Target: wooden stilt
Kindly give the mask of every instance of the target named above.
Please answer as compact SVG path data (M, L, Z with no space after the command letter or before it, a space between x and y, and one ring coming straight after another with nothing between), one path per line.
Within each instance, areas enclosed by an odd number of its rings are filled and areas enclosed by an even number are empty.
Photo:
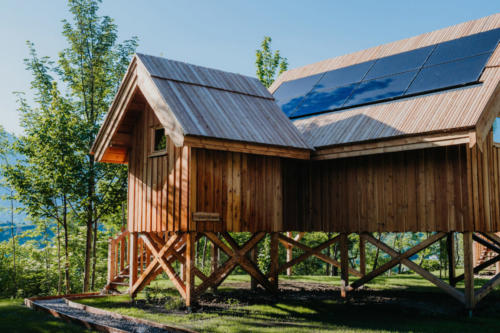
M186 264L185 262L186 278L185 282L186 288L186 306L189 308L195 305L196 300L195 297L195 276L194 272L195 258L196 238L196 234L193 232L188 232L186 235L186 251L185 256Z
M212 268L211 272L213 273L214 272L218 269L219 263L219 251L218 247L214 244L212 242L211 253L212 263L211 261ZM217 292L217 285L214 285L211 287L213 292Z
M257 264L257 260L258 254L257 247L254 247L249 253L249 257L251 261L255 264ZM257 288L258 283L256 279L252 276L251 277L251 290L256 290Z
M341 273L341 297L347 297L347 287L349 284L349 274L348 251L348 237L347 233L340 233L340 241Z
M455 261L455 241L454 234L455 233L451 232L447 234L447 249L448 263L449 273L448 271L449 284L454 287L456 286L456 282Z
M278 279L279 257L279 242L278 237L279 233L275 232L274 232L270 234L271 238L270 251L270 272L269 277L270 275L270 281L274 288L277 289L278 287Z
M133 285L134 285L137 280L138 272L138 256L137 237L137 233L131 232L129 236L129 290L132 290Z
M363 235L359 235L359 239L360 263L360 272L362 276L365 276L366 274L366 243L364 238Z
M473 253L473 245L472 232L463 232L464 269L464 280L465 288L464 292L465 300L465 305L468 310L472 310L475 306L474 281Z
M293 258L293 246L289 244L287 244L286 247L286 258L287 262L290 262ZM287 268L286 273L287 276L291 276L292 274L292 268L291 266ZM292 232L287 232L286 234L288 238L293 238Z

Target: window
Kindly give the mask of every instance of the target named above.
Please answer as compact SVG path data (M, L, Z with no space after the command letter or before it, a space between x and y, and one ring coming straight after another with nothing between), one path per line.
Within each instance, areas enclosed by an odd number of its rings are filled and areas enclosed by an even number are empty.
M493 127L493 141L496 143L500 143L500 117L497 117L495 121Z
M161 155L166 153L167 147L167 139L164 128L156 128L154 129L153 130L152 137L153 141L152 144L151 155Z

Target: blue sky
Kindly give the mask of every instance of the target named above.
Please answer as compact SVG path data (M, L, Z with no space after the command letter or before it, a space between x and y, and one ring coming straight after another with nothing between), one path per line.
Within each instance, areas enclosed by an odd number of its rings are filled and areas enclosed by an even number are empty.
M281 50L282 54L288 58L291 68L420 34L455 24L500 12L500 2L491 0L463 1L459 0L445 1L296 1L225 1L115 0L103 0L100 14L112 16L118 25L120 39L138 36L140 40L139 52L162 56L197 64L255 76L254 62L256 49L265 34L273 37L273 48ZM26 39L34 42L40 54L55 58L60 50L66 46L61 34L61 20L68 17L65 0L0 0L0 44L3 50L0 65L0 122L9 132L20 133L15 98L12 91L29 91L30 76L24 69L23 60L27 55Z

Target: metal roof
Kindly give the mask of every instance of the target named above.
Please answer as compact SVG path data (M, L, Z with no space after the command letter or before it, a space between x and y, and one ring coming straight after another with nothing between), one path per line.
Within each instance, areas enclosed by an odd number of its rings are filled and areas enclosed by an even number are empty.
M487 64L480 80L481 84L464 88L447 90L415 97L339 111L294 120L293 123L311 146L317 148L338 145L357 143L365 141L387 139L401 136L425 134L425 133L457 130L476 126L489 101L498 93L500 77L500 47L497 47ZM383 45L290 70L282 74L269 89L272 93L284 82L336 69L454 39L500 27L500 14L490 16L407 39Z

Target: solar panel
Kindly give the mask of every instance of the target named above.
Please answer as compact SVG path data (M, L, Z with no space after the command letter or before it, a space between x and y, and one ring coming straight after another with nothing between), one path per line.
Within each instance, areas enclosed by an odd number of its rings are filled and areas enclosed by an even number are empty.
M403 95L418 72L416 71L407 72L385 77L367 81L364 81L359 84L343 107L349 107L349 106L365 104L383 100L391 99Z
M363 79L369 70L373 65L375 61L370 61L350 66L327 72L326 71L324 75L314 88L316 89L333 88L359 82Z
M492 53L490 53L480 55L428 67L424 67L417 76L406 92L405 95L415 94L450 87L464 85L468 83L476 82L479 78L487 61Z
M297 106L323 75L323 73L314 75L295 80L288 81L284 83L278 88L274 94L277 104L281 107L284 113L288 116Z
M488 60L495 49L500 38L500 28L457 39L381 58L283 83L277 90L274 95L278 104L286 115L291 118L301 117L395 99L470 84L477 83Z
M368 80L398 73L419 69L425 62L435 47L435 45L422 48L378 59L364 79Z
M491 52L495 49L499 39L500 33L500 28L492 30L444 42L437 45L435 50L429 58L425 65L425 66L429 66L458 59L476 55L483 53Z
M358 83L354 83L346 86L332 88L320 89L316 89L308 94L300 106L294 113L289 116L293 117L298 117L310 114L315 112L318 110L330 110L342 107L346 100L347 100Z

